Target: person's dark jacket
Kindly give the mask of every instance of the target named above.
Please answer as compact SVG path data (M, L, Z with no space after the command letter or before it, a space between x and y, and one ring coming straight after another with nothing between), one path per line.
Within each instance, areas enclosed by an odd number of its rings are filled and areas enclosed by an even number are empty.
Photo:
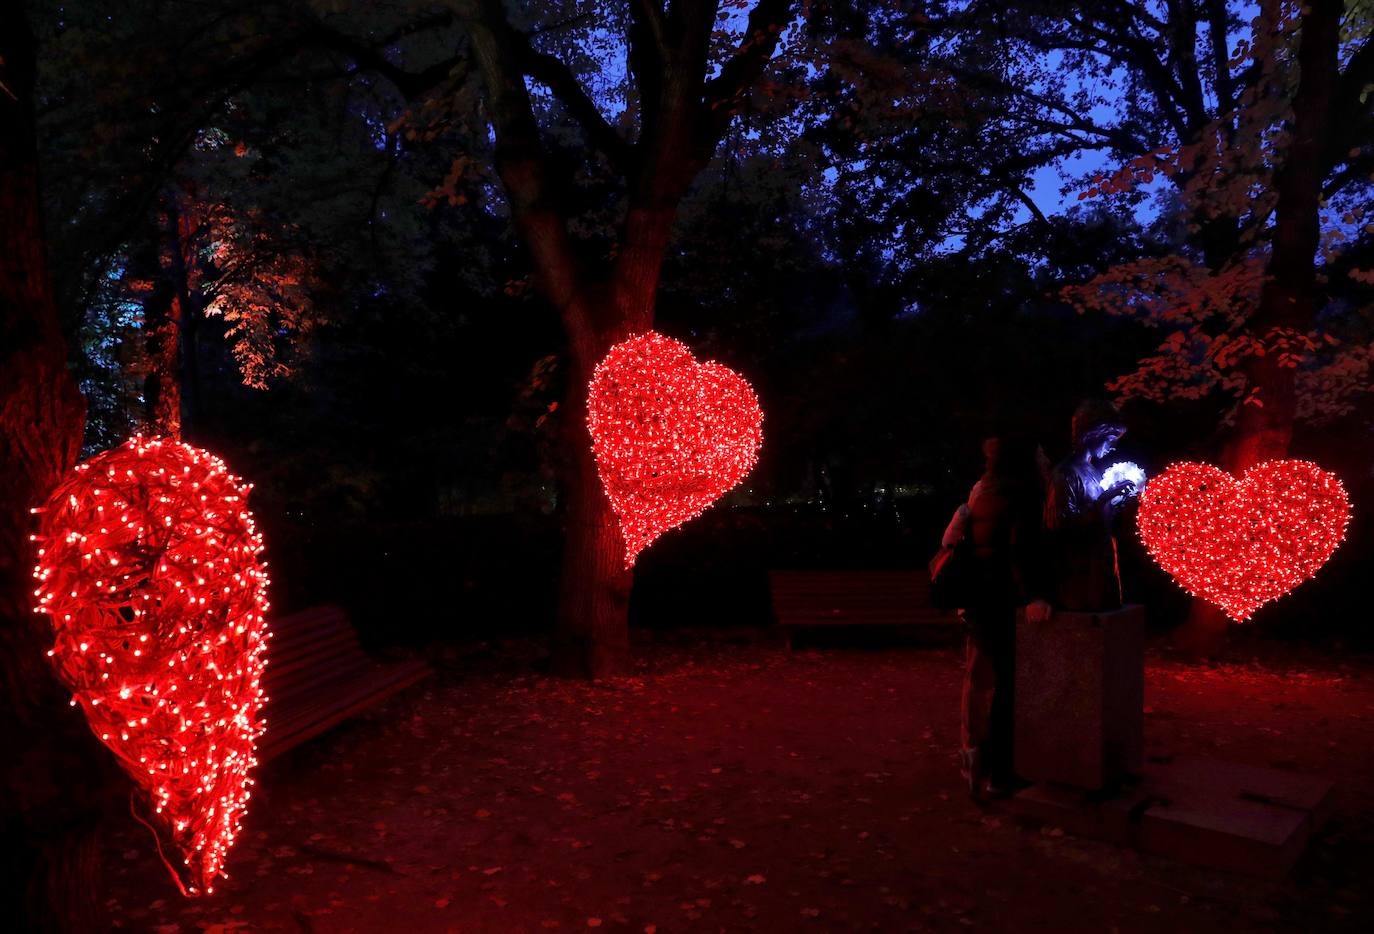
M1043 504L1038 484L987 475L974 487L969 500L969 517L966 534L970 536L979 567L980 586L976 604L990 608L1017 606L1045 597L1044 576L1042 565L1042 522Z

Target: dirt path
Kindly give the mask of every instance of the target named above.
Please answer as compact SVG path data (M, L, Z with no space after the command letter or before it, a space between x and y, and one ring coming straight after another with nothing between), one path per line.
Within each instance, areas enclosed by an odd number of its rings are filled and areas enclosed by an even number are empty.
M843 930L1134 931L1374 930L1374 906L1364 890L1374 861L1374 672L1334 668L1278 673L1254 665L1210 670L1154 662L1148 675L1148 731L1153 752L1220 754L1237 761L1300 769L1340 779L1337 818L1288 882L1265 883L1183 867L978 811L962 795L955 763L959 656L948 648L784 653L768 646L649 647L643 676L611 686L594 686L499 670L449 672L265 770L227 880L213 898L188 902L176 894L139 828L118 828L110 856L115 912L125 930L346 932Z

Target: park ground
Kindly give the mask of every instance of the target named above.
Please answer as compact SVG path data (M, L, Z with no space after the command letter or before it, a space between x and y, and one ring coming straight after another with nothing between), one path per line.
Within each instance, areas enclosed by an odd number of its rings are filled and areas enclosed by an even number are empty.
M638 676L598 685L539 675L534 645L517 642L439 658L438 676L265 768L225 881L212 897L188 901L176 893L143 829L120 824L107 833L111 912L123 930L220 934L253 931L323 932L840 931L1148 932L1374 930L1374 663L1316 653L1296 663L1290 649L1249 641L1227 665L1189 665L1152 652L1146 673L1149 753L1206 755L1337 779L1336 815L1288 879L1268 882L1190 867L1085 840L973 805L962 791L955 758L961 654L955 646L820 647L789 653L771 642L686 639L643 643Z

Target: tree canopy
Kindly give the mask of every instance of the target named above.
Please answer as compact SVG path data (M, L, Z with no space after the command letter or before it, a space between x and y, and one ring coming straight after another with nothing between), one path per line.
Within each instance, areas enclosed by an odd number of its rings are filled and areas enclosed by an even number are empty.
M601 528L605 515L569 520L583 466L578 391L609 339L653 324L753 376L771 426L754 492L761 502L829 496L853 503L877 489L944 489L977 454L971 438L1008 422L1030 425L1055 453L1074 401L1102 391L1124 398L1144 444L1242 458L1237 436L1307 444L1322 427L1367 425L1374 344L1374 231L1367 213L1374 160L1370 5L1226 2L838 3L539 0L362 4L341 0L30 5L43 50L38 103L57 298L89 407L88 451L168 420L253 456L287 512L304 523L517 510ZM1306 297L1293 313L1283 288Z

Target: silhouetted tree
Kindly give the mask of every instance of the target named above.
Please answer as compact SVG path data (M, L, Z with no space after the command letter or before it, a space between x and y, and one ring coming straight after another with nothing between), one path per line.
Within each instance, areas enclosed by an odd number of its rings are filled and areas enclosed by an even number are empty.
M30 508L40 504L75 460L80 447L84 406L67 369L66 351L51 290L40 209L34 115L35 46L21 4L0 4L0 244L0 426L0 673L3 762L0 766L0 823L4 836L0 899L7 913L6 924L17 930L78 932L105 929L93 829L99 816L90 787L101 773L92 756L93 739L68 704L46 664L47 635L31 608L33 554Z

